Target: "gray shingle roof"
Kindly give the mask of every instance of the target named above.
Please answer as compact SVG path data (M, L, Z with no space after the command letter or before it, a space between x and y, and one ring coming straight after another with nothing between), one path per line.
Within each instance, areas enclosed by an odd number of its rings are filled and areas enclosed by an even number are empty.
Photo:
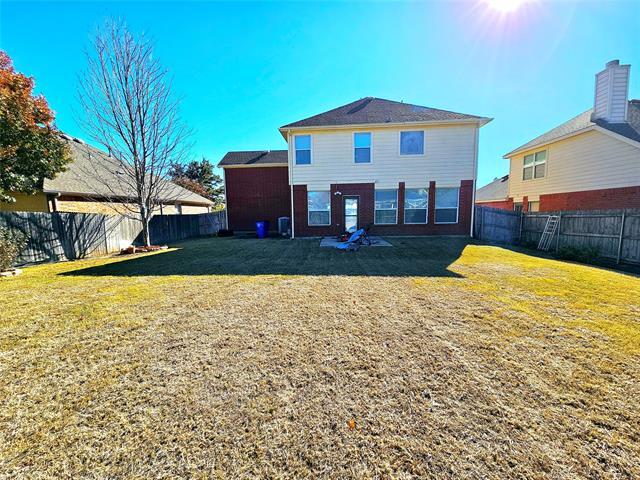
M628 122L619 124L611 124L601 119L592 119L593 109L588 110L526 143L506 154L505 158L517 151L523 151L537 146L546 144L557 139L596 125L615 133L623 136L635 141L640 142L640 100L630 100L628 108Z
M488 122L489 118L437 109L400 102L372 97L367 97L311 117L285 125L282 128L321 126L330 126L368 124L401 123L409 122L458 121L463 120Z
M244 151L228 152L217 165L220 166L255 165L274 164L288 164L287 154L287 150L263 150L261 151Z
M91 197L119 197L124 199L133 197L133 188L127 184L127 177L117 173L122 171L123 166L119 161L100 150L64 134L63 139L67 141L71 151L72 162L67 166L67 170L58 174L52 179L45 179L43 183L43 191L50 193L62 193L84 195ZM211 205L212 201L168 181L163 189L163 202L172 202L176 201L206 205Z
M509 175L506 175L480 188L476 192L476 202L497 201L507 199L508 195Z

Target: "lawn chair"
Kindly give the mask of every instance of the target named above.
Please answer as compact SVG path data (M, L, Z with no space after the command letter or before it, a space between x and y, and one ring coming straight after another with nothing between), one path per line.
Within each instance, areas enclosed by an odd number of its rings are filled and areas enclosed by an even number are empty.
M339 243L335 248L347 251L357 251L362 243L363 236L367 234L364 229L359 229L351 235L347 241Z
M365 226L363 230L364 230L364 235L363 233L361 244L370 246L371 245L375 243L375 241L374 241L370 238L369 233L370 230L373 225L374 224L370 223L366 225Z

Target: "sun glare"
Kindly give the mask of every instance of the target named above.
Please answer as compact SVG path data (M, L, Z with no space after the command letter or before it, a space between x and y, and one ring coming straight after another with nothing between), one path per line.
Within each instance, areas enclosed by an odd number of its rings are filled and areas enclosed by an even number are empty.
M486 3L492 8L500 12L507 13L513 12L517 10L521 5L525 3L526 0L485 0Z

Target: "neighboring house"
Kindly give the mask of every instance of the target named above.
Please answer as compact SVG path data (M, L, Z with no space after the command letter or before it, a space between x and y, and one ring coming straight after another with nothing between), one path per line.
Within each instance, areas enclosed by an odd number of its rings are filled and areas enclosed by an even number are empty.
M541 211L640 208L640 100L628 100L630 65L620 65L617 59L606 64L605 69L596 75L594 107L508 153L504 157L510 159L509 191L508 198L512 201L514 209Z
M513 208L513 202L509 197L509 175L502 176L504 177L494 179L492 182L478 189L477 188L475 200L476 205L484 206L494 208L512 210Z
M86 144L78 139L62 135L69 145L71 152L72 160L65 171L56 175L54 179L44 179L42 189L34 195L11 193L17 200L13 203L0 203L0 211L71 212L113 214L124 211L123 204L132 205L132 195L121 179L121 164L112 157L100 150ZM210 212L213 202L188 190L168 181L163 193L165 196L157 210L158 213L169 214L193 214Z
M274 221L281 216L291 217L292 236L315 236L334 235L372 224L372 233L390 235L470 235L477 161L478 129L492 119L376 98L368 97L282 127L278 129L289 145L287 151L230 152L219 162L225 173L229 229L252 230L256 220L270 220L275 229Z

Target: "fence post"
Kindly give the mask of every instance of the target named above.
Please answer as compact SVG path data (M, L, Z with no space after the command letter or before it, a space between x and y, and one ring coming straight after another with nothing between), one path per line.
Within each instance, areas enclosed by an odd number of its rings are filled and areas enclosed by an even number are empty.
M562 211L560 211L559 214L557 229L556 243L555 252L557 253L559 249L560 235L561 233Z
M617 252L616 264L620 263L624 234L624 230L626 217L626 211L627 210L623 209L621 220L621 226L620 230L619 237Z

